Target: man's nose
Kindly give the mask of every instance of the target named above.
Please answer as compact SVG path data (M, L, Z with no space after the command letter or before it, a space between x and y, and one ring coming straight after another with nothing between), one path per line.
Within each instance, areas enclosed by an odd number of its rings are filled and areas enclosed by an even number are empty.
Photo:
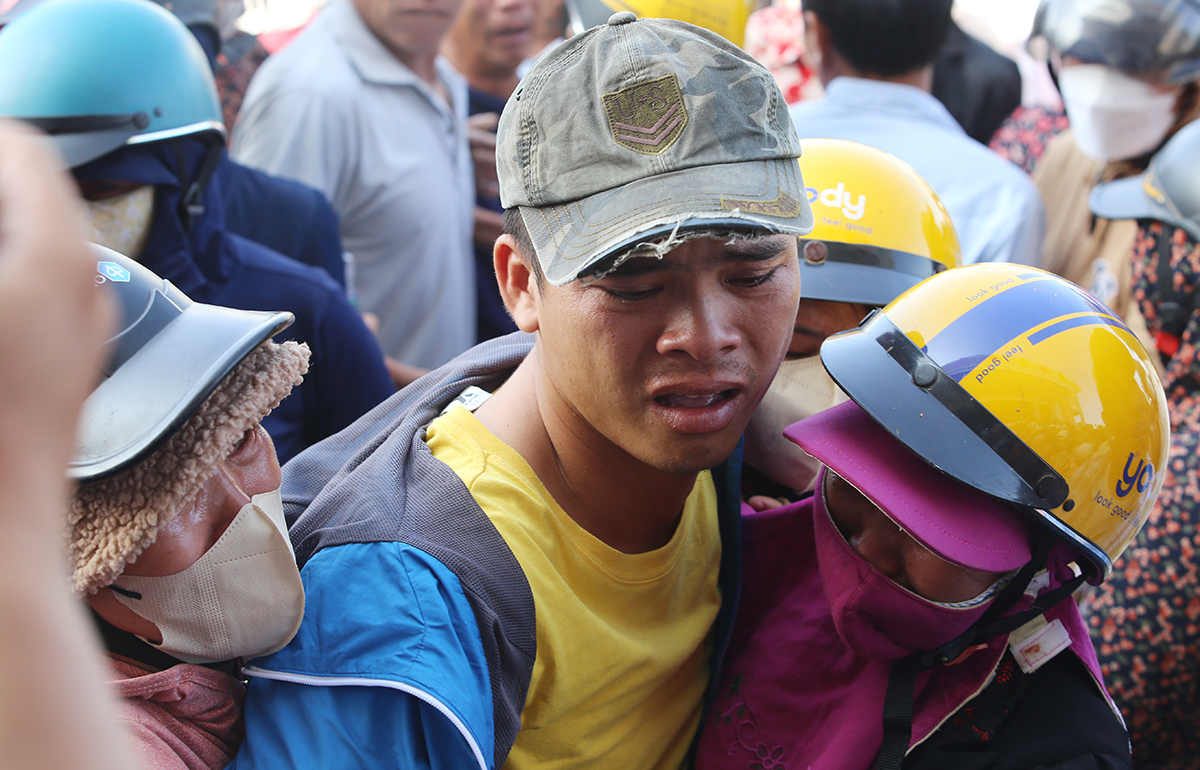
M658 350L660 354L667 355L677 352L682 352L699 362L709 361L738 347L740 337L732 315L732 309L711 291L698 291L679 304L670 315L666 327L659 339Z

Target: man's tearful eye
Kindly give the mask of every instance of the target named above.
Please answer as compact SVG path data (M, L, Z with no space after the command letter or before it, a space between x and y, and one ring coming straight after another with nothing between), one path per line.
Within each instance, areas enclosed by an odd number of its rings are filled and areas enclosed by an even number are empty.
M605 286L607 287L602 287L606 293L616 299L623 301L634 301L647 299L657 294L660 291L658 287L639 289L619 289Z
M732 279L730 281L733 285L745 288L754 288L763 286L769 283L775 278L778 267L759 274Z

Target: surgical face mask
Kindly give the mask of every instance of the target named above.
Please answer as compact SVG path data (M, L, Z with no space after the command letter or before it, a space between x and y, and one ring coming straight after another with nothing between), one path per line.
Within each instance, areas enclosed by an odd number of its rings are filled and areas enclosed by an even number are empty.
M828 514L821 476L818 481L814 504L814 530L817 558L823 586L837 633L844 643L860 657L872 660L896 660L917 652L930 651L958 637L982 616L1001 584L997 582L975 599L951 604L930 601L896 584L860 556L839 532Z
M1138 157L1155 149L1161 144L1176 119L1175 106L1179 92L1178 88L1165 92L1110 67L1091 63L1063 67L1059 73L1059 86L1077 146L1085 154L1094 159L1107 162Z
M774 481L785 484L799 492L809 489L821 464L783 435L783 430L798 421L844 402L848 398L827 374L818 355L805 358L784 361L751 419L745 434L745 461Z
M139 259L149 234L152 222L154 195L154 186L145 185L122 194L95 201L85 201L84 218L84 232L87 239L134 259Z
M188 663L208 663L265 655L282 648L295 634L303 616L304 592L286 527L279 489L252 497L213 546L188 568L174 575L155 577L122 575L114 582L116 599L158 627L164 639L156 648Z

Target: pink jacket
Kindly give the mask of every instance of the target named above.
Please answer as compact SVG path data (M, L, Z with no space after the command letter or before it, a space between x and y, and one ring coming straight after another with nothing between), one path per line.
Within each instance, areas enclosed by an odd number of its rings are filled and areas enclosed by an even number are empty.
M244 735L242 719L245 688L238 680L226 674L197 665L181 664L161 672L149 673L121 661L111 660L111 665L117 678L113 683L123 700L120 718L131 738L136 753L147 770L221 770L232 760Z

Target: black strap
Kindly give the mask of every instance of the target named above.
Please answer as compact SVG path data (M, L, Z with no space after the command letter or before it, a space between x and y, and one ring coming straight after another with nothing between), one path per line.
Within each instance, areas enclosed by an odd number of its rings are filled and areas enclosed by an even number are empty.
M1005 615L1022 596L1035 574L1046 564L1048 556L1056 541L1051 533L1043 531L1035 541L1031 559L1013 577L976 623L955 639L929 652L917 653L892 663L883 709L883 740L874 770L900 770L911 740L913 700L916 674L937 665L948 665L954 662L975 642L1010 633L1070 596L1084 582L1086 575L1080 574L1057 588L1036 598L1032 606L1013 615Z
M920 669L920 663L914 656L893 662L889 677L883 709L883 741L875 765L875 770L900 770L911 740L912 724L912 712L915 688L915 677Z
M150 117L144 112L126 114L88 115L50 117L27 117L21 119L52 135L98 132L131 126L138 130L145 129L150 123Z
M186 229L190 231L194 221L205 213L204 193L221 159L224 146L220 141L209 144L194 178L188 184L184 176L186 168L182 142L174 142L175 150L178 163L182 193L179 205L179 215Z
M1002 616L1019 601L1035 574L1045 565L1050 551L1056 541L1049 532L1042 532L1035 541L1031 559L1014 576L978 620L960 636L931 651L913 655L920 660L921 670L940 665L947 665L958 659L964 651L978 640L1004 632L991 630L1006 621ZM1029 619L1012 627L1017 628Z
M106 650L112 653L148 664L158 670L165 670L184 662L169 655L131 633L110 624L89 607L94 622L99 632Z

